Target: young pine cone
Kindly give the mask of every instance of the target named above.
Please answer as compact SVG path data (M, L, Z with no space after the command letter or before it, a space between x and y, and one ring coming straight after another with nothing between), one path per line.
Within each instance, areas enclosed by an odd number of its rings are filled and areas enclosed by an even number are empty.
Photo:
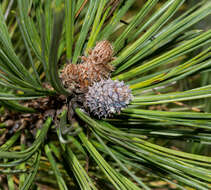
M123 81L119 82L121 81L116 80L114 81L109 78L108 80L102 80L99 82L95 82L92 86L88 88L88 92L85 94L85 98L84 107L91 113L95 115L99 118L105 118L111 116L113 115L111 114L117 113L119 114L123 108L124 108L129 104L133 97L129 88L129 86L125 85Z
M92 62L96 64L101 64L105 63L104 64L109 62L112 61L113 57L112 58L113 50L112 46L110 42L106 40L105 40L103 41L98 42L92 51L91 50L89 57L88 55L88 59L91 59Z
M112 60L112 48L111 44L107 41L102 41L97 43L96 47L91 51L89 56L87 57L83 57L81 58L85 61L84 62L76 65L74 64L70 64L66 65L62 71L60 76L65 87L69 89L71 91L82 92L82 93L87 91L88 90L88 86L92 85L93 83L101 80L102 79L106 79L110 77L110 74L112 70L113 72L113 68L108 62Z

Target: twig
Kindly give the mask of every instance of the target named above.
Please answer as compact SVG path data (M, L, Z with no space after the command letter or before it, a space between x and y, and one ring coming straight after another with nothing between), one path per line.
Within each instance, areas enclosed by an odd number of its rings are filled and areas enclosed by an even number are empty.
M81 6L75 16L75 20L77 18L84 7L88 1L89 0L84 0L83 4Z

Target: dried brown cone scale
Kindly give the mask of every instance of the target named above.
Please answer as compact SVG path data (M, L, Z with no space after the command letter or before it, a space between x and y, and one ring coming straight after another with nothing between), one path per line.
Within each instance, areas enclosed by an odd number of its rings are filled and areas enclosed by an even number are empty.
M90 86L87 93L85 95L85 99L84 106L88 112L98 117L99 118L104 118L109 117L116 113L120 113L123 108L127 107L128 103L129 104L133 97L130 90L129 86L125 85L123 81L119 82L121 81L116 80L114 81L110 79L106 80L102 80L99 82L94 83L93 86Z
M81 92L83 93L87 91L88 90L88 86L92 85L93 83L102 80L100 79L105 79L109 78L112 71L113 71L113 67L108 63L113 59L112 54L113 52L111 44L107 41L100 41L102 42L98 42L94 49L91 51L88 57L82 57L83 63L77 64L67 64L61 72L60 76L65 87L71 91Z

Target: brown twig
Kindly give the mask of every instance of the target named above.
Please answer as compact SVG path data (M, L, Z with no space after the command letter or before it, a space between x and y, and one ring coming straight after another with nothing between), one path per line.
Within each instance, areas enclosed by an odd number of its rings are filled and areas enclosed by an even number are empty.
M89 0L84 0L83 4L81 6L77 12L75 16L75 19L79 16L80 12L81 12L88 1Z

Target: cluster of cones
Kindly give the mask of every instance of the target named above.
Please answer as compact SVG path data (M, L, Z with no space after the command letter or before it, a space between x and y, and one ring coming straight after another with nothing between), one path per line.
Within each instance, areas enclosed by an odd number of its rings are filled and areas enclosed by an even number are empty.
M121 109L126 107L132 99L131 91L128 86L125 85L124 82L114 81L110 79L111 72L115 69L113 67L110 63L114 58L112 57L113 51L112 45L108 41L104 40L97 43L93 50L90 51L88 57L82 56L82 63L78 64L67 64L61 72L60 76L65 87L71 92L83 94L84 99L83 103L84 107L88 112L93 114L99 118L103 118L111 116L114 113L120 113Z

